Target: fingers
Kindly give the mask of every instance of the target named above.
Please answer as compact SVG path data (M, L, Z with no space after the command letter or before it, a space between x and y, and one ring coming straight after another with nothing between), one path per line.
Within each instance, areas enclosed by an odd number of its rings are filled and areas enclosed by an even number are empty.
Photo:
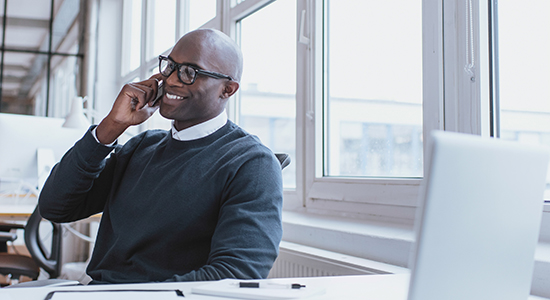
M132 111L138 115L139 115L138 119L147 120L159 107L158 105L154 106L152 102L157 96L158 87L154 80L149 79L141 82L128 84L129 89L128 94L131 98Z
M155 73L157 74L153 74L149 79L153 79L157 81L157 83L164 80L166 77L163 75L159 73Z
M155 94L156 87L152 87L147 84L139 83L128 83L125 92L126 96L130 99L130 102L132 110L139 110L143 108L147 103Z
M125 124L128 126L136 125L140 124L149 118L158 108L147 105L147 101L153 93L154 88L138 83L129 83L123 87L121 94L117 99L110 114L111 118L120 123Z
M153 100L157 98L158 86L159 85L158 81L163 79L163 76L159 74L155 74L148 79L138 82L129 83L124 86L117 97L109 115L113 122L127 125L128 126L136 125L141 123L148 119L159 107L159 105L153 105Z
M157 104L157 106L145 105L143 108L138 111L142 116L145 120L149 118L159 107Z
M156 74L153 74L150 78L136 83L130 83L129 85L134 89L136 93L135 97L136 98L132 97L134 106L133 104L132 109L142 109L145 105L154 106L157 104L157 100L159 95L159 87L163 85L164 76L159 73ZM141 93L144 96L140 96Z
M162 92L161 90L159 93L159 89L163 84L165 78L162 74L158 73L152 75L149 79L136 83L140 89L142 89L146 93L145 100L147 101L143 102L139 101L138 109L142 109L147 103L151 106L155 106L159 102L155 100L157 100Z

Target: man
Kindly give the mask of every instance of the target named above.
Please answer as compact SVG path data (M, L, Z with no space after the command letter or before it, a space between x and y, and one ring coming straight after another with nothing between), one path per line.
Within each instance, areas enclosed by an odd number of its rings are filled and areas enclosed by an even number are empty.
M227 36L216 30L203 29L188 33L178 41L168 57L159 57L160 73L143 82L126 84L117 97L110 113L96 127L92 126L52 171L40 195L39 208L43 217L56 222L72 222L103 211L95 247L87 271L94 283L118 283L164 281L214 280L225 278L266 278L277 255L282 233L281 217L282 197L282 183L280 166L273 153L252 136L227 119L224 108L228 99L238 90L242 69L242 55L236 44ZM162 116L173 120L172 131L152 130L141 133L121 147L115 141L128 127L142 123L152 115L158 107ZM158 103L154 103L159 81L163 81L164 94Z

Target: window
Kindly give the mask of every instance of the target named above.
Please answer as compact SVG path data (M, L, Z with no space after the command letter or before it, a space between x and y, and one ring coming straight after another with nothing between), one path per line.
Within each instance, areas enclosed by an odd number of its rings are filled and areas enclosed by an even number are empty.
M484 76L493 74L495 112L493 125L495 134L507 139L532 140L540 144L549 144L548 119L548 65L548 34L538 34L538 39L528 39L528 33L539 33L550 28L546 16L548 2L541 0L518 1L501 0L494 16L498 18L494 60L498 73L490 73L483 60L487 49L487 2L407 0L375 1L328 0L320 1L292 0L200 1L178 0L164 2L176 6L175 25L175 40L196 25L220 29L238 42L244 54L244 71L239 92L228 104L228 117L256 136L276 152L288 152L293 162L284 172L285 208L341 215L355 215L409 222L414 220L418 191L423 174L424 142L430 131L436 129L483 135L489 134L488 81ZM156 71L156 55L169 53L168 43L151 56L141 57L138 67L125 71L120 82L146 78ZM139 49L147 49L154 22L143 26ZM169 123L157 114L141 128L168 128ZM526 19L518 24L512 20L521 17ZM142 6L146 0L133 0ZM520 38L522 43L508 43ZM519 6L531 16L523 15ZM443 26L445 22L457 26Z
M440 5L435 2L423 6L423 1L344 1L326 0L299 6L299 62L305 61L303 78L298 87L306 87L297 93L304 96L302 123L306 132L296 140L304 140L304 196L296 206L305 206L308 210L340 215L373 216L412 222L423 170L423 135L431 129L439 129L441 89L438 57L426 59L424 43L429 43L434 47L432 52L439 54L441 42L438 36L423 37L423 26L428 22L438 24L437 8L425 13L424 8ZM425 93L437 95L425 103ZM426 65L436 66L426 75Z
M493 58L494 90L495 115L495 135L503 139L517 141L528 144L550 146L550 8L550 1L544 0L530 0L522 1L501 0L492 2L493 8L494 47ZM545 199L550 201L550 169L549 169Z
M399 0L385 1L357 1L327 0L326 5L326 86L324 150L325 159L324 176L410 177L422 177L422 1Z
M0 112L59 117L63 117L69 112L71 100L76 96L86 93L79 84L81 77L83 55L81 33L83 33L81 19L82 15L79 1L66 1L59 3L54 7L54 2L49 0L32 1L28 0L2 0L0 4L0 12L1 20L0 27L2 47L0 53Z
M122 59L122 65L121 74L124 75L133 70L137 69L141 62L141 37L142 9L141 0L124 0L123 5L123 24L122 33L123 37L122 48L123 55L121 55Z
M149 0L147 4L147 9L149 13L148 20L152 25L151 31L149 35L151 42L145 44L149 46L147 59L156 59L157 56L173 46L176 40L176 0Z
M246 17L238 22L240 43L244 58L244 67L239 96L239 102L238 123L246 130L258 136L265 145L275 152L284 152L290 155L293 160L296 156L296 117L296 0L291 0L276 1ZM296 188L296 164L292 163L283 172L283 182L285 188Z
M194 30L200 27L216 16L216 8L217 0L189 0L189 18L185 18L189 20L189 24L188 26L189 30Z

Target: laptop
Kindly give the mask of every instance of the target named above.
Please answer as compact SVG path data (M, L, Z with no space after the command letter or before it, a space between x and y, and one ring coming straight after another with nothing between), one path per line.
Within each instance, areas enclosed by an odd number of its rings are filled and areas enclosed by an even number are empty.
M543 195L545 187L550 150L539 146L528 146L513 142L442 131L434 131L429 141L427 169L426 176L422 186L416 226L416 245L411 257L411 277L408 300L476 300L481 299L524 300L529 297L534 264L535 249L538 240L544 200Z

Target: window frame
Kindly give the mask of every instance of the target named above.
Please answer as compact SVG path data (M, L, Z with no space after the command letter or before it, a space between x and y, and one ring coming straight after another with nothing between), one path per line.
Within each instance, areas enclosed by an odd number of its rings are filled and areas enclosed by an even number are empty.
M314 86L305 91L302 111L313 111L313 120L310 114L306 113L307 117L301 119L305 130L305 178L303 206L308 210L329 212L333 214L358 215L409 223L413 222L414 218L421 178L402 179L398 178L363 178L323 177L323 87L324 63L323 50L324 46L323 31L323 8L318 1L301 1L307 10L306 15L309 26L310 39L314 47L301 44L303 54L309 63L306 67L308 76L315 77L310 81L305 80L306 83L315 82ZM431 130L442 129L443 104L442 33L442 16L438 12L442 11L442 1L423 1L423 18L422 22L423 34L423 133L424 141ZM424 34L427 31L433 31L431 35ZM428 42L432 47L425 47Z

